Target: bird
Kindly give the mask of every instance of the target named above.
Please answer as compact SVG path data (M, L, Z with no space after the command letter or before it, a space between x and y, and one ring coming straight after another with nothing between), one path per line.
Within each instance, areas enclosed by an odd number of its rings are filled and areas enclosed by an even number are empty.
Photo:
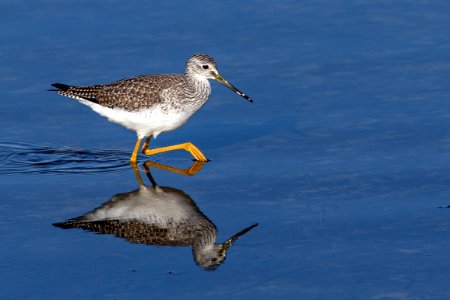
M198 266L207 270L215 269L226 260L227 251L235 242L239 238L258 225L256 223L240 231L221 243L217 243L218 231L215 224L203 214L191 196L179 189L171 187L157 185L150 173L148 167L143 165L152 186L144 184L136 167L134 171L139 184L139 188L129 192L116 194L100 206L82 215L53 225L64 229L79 228L84 230L101 234L109 234L126 240L134 244L142 244L160 246L191 246L194 260Z
M254 102L249 96L239 90L222 77L218 70L216 60L207 54L194 54L186 61L184 74L168 74L142 75L124 79L107 84L103 84L87 86L75 86L59 83L52 84L55 89L48 90L59 94L76 99L110 121L121 125L128 129L136 132L137 140L130 159L130 164L136 164L138 160L138 153L142 140L146 138L142 148L142 154L151 155L176 150L184 150L190 153L196 161L208 161L204 154L193 144L189 142L165 147L150 149L149 145L151 138L156 138L159 134L177 129L187 122L207 101L211 92L210 78L224 85L249 102Z

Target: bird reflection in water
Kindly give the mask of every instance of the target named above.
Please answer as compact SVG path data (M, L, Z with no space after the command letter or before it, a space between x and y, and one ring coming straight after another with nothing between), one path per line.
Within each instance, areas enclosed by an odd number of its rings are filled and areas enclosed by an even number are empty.
M190 196L181 190L170 187L158 186L152 176L149 169L150 166L188 175L195 175L203 166L204 162L195 162L190 168L183 170L177 169L148 160L144 165L145 173L153 186L148 186L144 184L137 167L132 165L140 187L133 191L114 195L111 199L93 210L81 216L53 225L65 229L78 228L102 234L111 234L127 240L132 243L162 246L191 246L195 263L205 269L214 269L224 262L228 250L238 238L258 225L255 224L240 231L221 244L215 244L218 232L216 226L203 214Z

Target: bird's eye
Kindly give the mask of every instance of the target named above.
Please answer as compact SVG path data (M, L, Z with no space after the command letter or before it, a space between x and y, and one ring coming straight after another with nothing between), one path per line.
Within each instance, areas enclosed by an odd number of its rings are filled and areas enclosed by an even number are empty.
M203 65L202 68L206 70L207 69L209 69L209 66L207 65Z

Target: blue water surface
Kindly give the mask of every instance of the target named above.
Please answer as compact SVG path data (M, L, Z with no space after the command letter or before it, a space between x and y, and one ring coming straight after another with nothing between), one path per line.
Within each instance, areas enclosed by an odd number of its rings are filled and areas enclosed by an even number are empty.
M0 269L0 299L400 299L450 299L450 253L450 68L450 2L441 0L429 1L197 1L0 1L0 178ZM182 72L186 59L195 52L213 55L223 76L256 101L252 105L219 84L212 83L213 92L207 105L179 130L161 135L152 145L161 146L192 141L211 159L195 176L186 176L153 167L149 169L157 184L186 192L204 216L217 227L217 243L221 243L251 224L259 224L229 247L225 261L213 270L205 270L195 262L192 247L159 246L131 243L123 238L76 229L65 230L51 226L95 209L118 194L128 194L140 187L128 160L136 140L135 134L103 118L76 101L46 91L54 81L77 85L105 83L140 74ZM171 152L152 158L157 162L185 169L193 163L186 152ZM151 186L141 165L147 158L141 155L139 171L146 185Z

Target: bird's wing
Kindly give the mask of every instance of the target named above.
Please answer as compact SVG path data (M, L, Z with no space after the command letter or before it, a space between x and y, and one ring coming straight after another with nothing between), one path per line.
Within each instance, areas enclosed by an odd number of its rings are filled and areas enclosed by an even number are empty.
M120 108L131 111L151 106L155 103L162 103L165 99L161 96L161 92L183 81L183 75L176 75L169 74L165 75L146 75L125 79L105 85L83 86L72 86L61 84L52 84L59 90L56 90L59 94L81 100L85 100L96 103L109 108Z

